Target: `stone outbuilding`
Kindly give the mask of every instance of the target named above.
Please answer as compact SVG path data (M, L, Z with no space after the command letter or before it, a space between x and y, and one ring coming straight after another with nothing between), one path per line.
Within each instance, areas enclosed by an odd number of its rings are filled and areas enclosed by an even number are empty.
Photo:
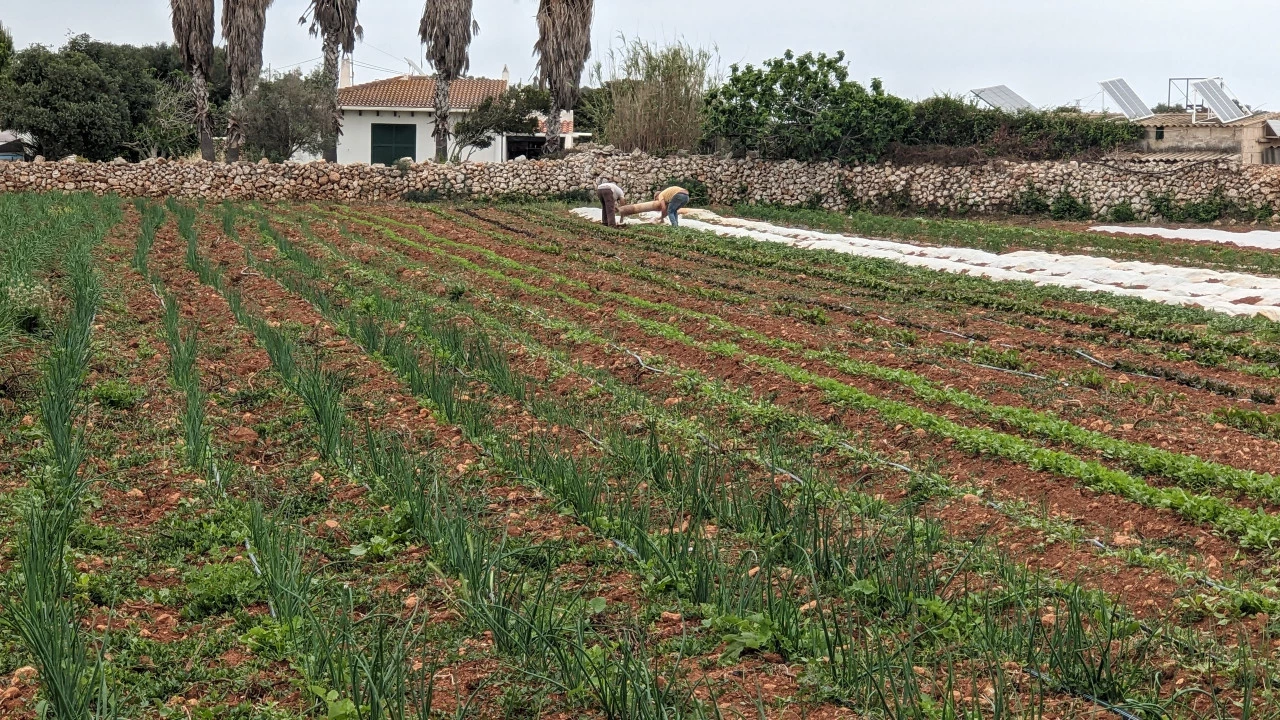
M1280 164L1280 112L1258 113L1230 123L1219 122L1213 115L1202 112L1193 116L1190 112L1159 113L1134 122L1145 129L1145 135L1136 145L1133 159L1154 161L1219 160L1234 160L1243 165Z

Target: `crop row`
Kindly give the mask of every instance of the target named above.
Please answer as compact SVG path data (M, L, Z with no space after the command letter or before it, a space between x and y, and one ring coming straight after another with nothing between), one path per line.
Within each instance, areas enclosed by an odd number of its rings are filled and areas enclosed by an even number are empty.
M789 351L804 360L815 360L846 374L895 384L907 388L923 401L953 406L1024 434L1099 452L1104 457L1119 461L1141 473L1167 478L1187 487L1223 489L1271 501L1280 500L1280 480L1268 473L1258 473L1111 437L1103 433L1085 429L1050 414L1025 408L997 405L965 391L944 387L908 370L889 368L849 358L846 353L826 347L811 350L801 343L779 339L727 321L713 314L690 311L668 302L655 303L621 293L603 293L605 298L665 314L672 314L700 323L731 338L756 342L768 348ZM567 278L525 266L527 272L548 275L553 282L568 284ZM713 347L732 356L741 356L724 344L716 343Z
M800 383L812 385L826 391L832 400L864 410L875 410L888 420L924 429L943 439L950 439L971 453L992 455L1072 478L1096 490L1115 493L1149 506L1171 508L1195 522L1207 522L1236 535L1245 547L1268 547L1280 537L1280 521L1265 512L1241 509L1212 496L1192 494L1181 488L1157 488L1131 475L1067 453L1036 446L1018 437L982 428L970 428L901 402L879 398L857 388L772 357L744 353L739 359ZM615 314L651 336L663 338L726 357L739 357L738 347L725 341L704 343L690 337L676 327L619 310ZM443 249L460 244L418 230L419 234L440 248L411 241L379 223L352 218L371 227L396 242L448 258L467 270L476 267L475 262L454 256ZM582 301L555 290L535 286L486 267L483 275L545 297L567 298L571 306L596 310L599 305ZM688 314L673 304L648 302L622 293L608 292L601 295L637 307ZM476 251L487 258L495 257L495 264L536 274L543 273L484 249ZM581 289L583 283L551 274L553 283ZM1220 481L1219 486L1230 487L1230 481ZM1152 449L1152 457L1163 452ZM1184 464L1194 467L1198 460Z
M806 431L824 448L850 454L852 460L891 467L894 463L856 448L829 426L812 420L802 420L779 407L735 394L691 371L681 371L679 382L687 391L715 396L728 410L731 415L745 415L759 420L764 426L803 423ZM583 326L569 321L555 321L517 304L508 304L510 311L519 315L536 317L553 335L574 338L574 342L589 342L623 355L622 349L599 337ZM369 269L367 262L355 261L348 257L345 265L340 268L341 274L350 280L356 276L373 278L372 282L388 287L396 284L390 277ZM1252 591L1223 588L1242 609L1271 607L1264 596ZM663 409L650 407L640 408L633 404L626 410L640 411L646 419L672 429L681 429L682 424L665 416ZM576 370L615 393L622 392L610 378L581 365L575 365ZM526 334L509 335L511 341L528 350L538 347L536 341ZM926 477L919 473L921 482L936 490L947 486L946 480L936 475ZM419 267L400 254L387 259L392 267ZM495 331L504 329L470 311L469 319ZM705 438L706 428L685 428L683 433L687 439ZM1178 577L1188 577L1189 571L1163 559L1160 564L1172 568ZM431 304L433 298L414 292L411 303ZM671 367L651 356L648 360L664 367ZM324 243L329 253L337 254L337 250L330 244ZM309 234L312 240L320 244L324 241ZM397 310L392 309L387 316L394 317Z
M1150 340L1209 353L1234 355L1257 362L1280 362L1280 348L1275 343L1274 324L1261 318L1229 317L1196 308L1171 306L1124 297L1100 297L1094 294L1029 284L1006 283L904 267L892 262L732 238L722 238L691 230L669 233L645 229L627 229L602 233L601 227L534 207L529 213L549 225L601 239L623 237L640 240L656 248L729 260L743 266L805 275L876 293L880 298L923 299L1013 313L1107 331L1125 337ZM1062 302L1090 305L1102 303L1120 312L1113 314L1089 314L1060 307Z
M561 485L562 488L573 488L577 489L570 495L570 503L574 508L580 512L584 508L591 507L596 504L590 501L594 494L588 493L584 496L581 491L582 484L579 480L565 485ZM630 521L627 512L620 512L615 516L611 513L606 513L605 518L609 521L603 524L599 515L595 516L595 522L589 523L598 528L603 527L608 527L613 528L619 521L623 522L622 528L625 528L626 523ZM629 548L643 559L647 551L643 549L648 543L658 544L651 538L645 541L645 544L639 544L637 539L645 537L642 535L631 535L630 537L618 538ZM319 300L322 292L319 288L313 287L307 292L311 297L313 304L319 309L329 308L333 309L339 307L332 297L328 300ZM306 290L304 278L308 275L313 273L301 272L287 281L289 284L296 291ZM553 477L559 476L563 477L563 472L553 467L557 464L553 463L548 466L542 468L542 474L549 474ZM704 586L697 579L696 573L689 587L699 592L703 591L696 589ZM300 263L305 265L308 261L294 252L292 259ZM337 322L341 326L350 328L355 324L350 321ZM401 362L391 357L387 359L395 366ZM558 483L551 483L550 485L553 490ZM675 587L681 587L678 580ZM359 338L358 334L353 333L353 336ZM341 320L341 318L335 316L335 320ZM664 564L672 561L668 559ZM281 279L286 278L282 274ZM475 368L467 368L471 371ZM500 456L500 452L494 454ZM414 324L410 322L410 327ZM627 542L627 540L632 540L632 542ZM409 373L413 373L410 369Z

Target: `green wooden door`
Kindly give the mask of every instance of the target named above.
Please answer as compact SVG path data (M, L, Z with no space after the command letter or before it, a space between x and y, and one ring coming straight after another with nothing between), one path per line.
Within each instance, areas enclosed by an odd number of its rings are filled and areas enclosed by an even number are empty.
M371 124L371 164L381 163L390 166L402 158L407 157L416 159L416 124Z

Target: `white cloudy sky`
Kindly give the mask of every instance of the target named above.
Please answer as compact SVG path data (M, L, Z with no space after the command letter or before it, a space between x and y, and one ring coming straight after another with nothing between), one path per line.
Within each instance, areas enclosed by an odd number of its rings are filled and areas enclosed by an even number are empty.
M985 85L1008 84L1034 104L1046 107L1081 100L1086 107L1100 108L1097 80L1125 76L1150 105L1164 100L1169 76L1222 76L1246 104L1280 108L1280 86L1275 73L1280 46L1270 38L1280 16L1280 5L1267 0L914 0L859 2L844 0L597 0L594 40L597 59L621 35L651 39L682 37L692 43L717 47L723 64L755 62L792 50L846 51L854 78L883 77L889 92L917 99L941 91L962 92ZM118 42L148 43L170 39L166 0L0 0L0 21L10 28L19 47L35 42L57 47L70 32ZM475 0L476 14L483 30L472 47L472 75L497 76L507 64L515 79L532 76L536 0ZM421 1L362 0L359 13L366 41L356 49L357 82L407 72L403 57L420 58L416 34ZM296 23L308 0L277 0L269 13L265 55L271 66L312 65L320 46Z

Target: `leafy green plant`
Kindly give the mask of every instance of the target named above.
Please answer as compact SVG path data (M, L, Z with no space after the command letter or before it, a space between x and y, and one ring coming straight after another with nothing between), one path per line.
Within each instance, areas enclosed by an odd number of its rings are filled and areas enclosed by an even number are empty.
M1210 415L1210 421L1224 424L1263 437L1275 439L1280 439L1280 414L1270 414L1257 411L1234 407L1226 407L1214 410Z
M145 396L146 392L143 388L134 387L127 380L117 379L111 379L97 384L91 391L91 397L96 401L107 407L115 409L128 409L134 407Z
M793 317L807 323L821 326L829 324L830 320L825 311L820 307L806 307L792 303L773 303L772 312L777 315Z
M1093 216L1092 210L1087 203L1074 197L1065 187L1055 196L1050 204L1049 211L1050 216L1056 220L1087 220Z
M208 564L186 574L184 578L188 598L182 610L183 617L190 621L198 621L204 618L225 613L239 607L245 607L262 599L262 581L254 572L251 564L244 562L233 563Z
M1133 222L1139 218L1130 201L1125 200L1119 202L1112 206L1109 212L1109 219L1113 222L1122 223Z
M1044 215L1049 213L1051 208L1050 203L1043 193L1029 182L1017 196L1010 208L1011 213L1022 215Z

